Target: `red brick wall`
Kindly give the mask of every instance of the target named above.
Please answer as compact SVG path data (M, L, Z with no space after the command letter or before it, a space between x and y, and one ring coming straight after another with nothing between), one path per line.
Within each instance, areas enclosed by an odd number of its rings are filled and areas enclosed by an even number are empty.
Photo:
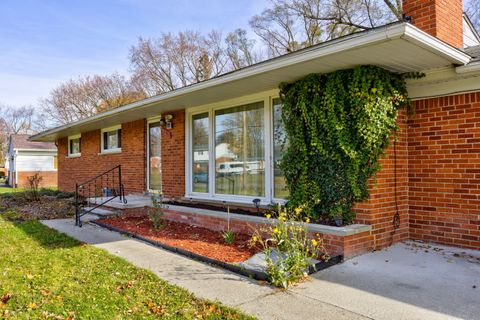
M40 182L40 187L57 187L57 171L33 171L31 172L14 172L12 178L11 184L15 183L15 174L18 174L18 183L16 187L21 188L28 188L29 186L28 177L34 176L37 172L42 178Z
M162 148L161 152L162 156L162 190L164 195L171 198L184 196L185 192L185 110L169 113L173 115L173 130L162 130Z
M408 121L408 143L409 165L408 169L410 222L410 238L478 249L480 248L480 92L468 94L464 94L418 101L413 103L417 114Z
M459 48L463 47L463 16L462 0L403 0L403 11L407 16L411 16L413 19L413 24L428 33L450 44L455 47Z
M165 208L164 213L164 218L171 221L175 221L206 228L220 232L227 230L228 227L235 232L251 235L255 229L262 227L262 223L255 223L233 219L228 223L227 217L218 217L203 215L192 213L179 212ZM373 251L371 231L364 232L348 236L343 236L328 234L319 234L323 240L326 251L331 255L342 255L347 259L363 253ZM126 215L141 216L148 213L149 207L144 208L124 209L121 213ZM319 233L314 232L312 238Z
M145 138L146 134L145 125L145 119L135 121L122 124L122 149L121 153L99 155L101 140L101 131L98 130L82 133L81 140L81 156L76 158L69 158L68 153L67 138L63 138L58 141L58 181L59 189L63 191L74 191L75 187L75 183L81 183L120 164L122 165L122 176L126 193L143 193L146 185L145 175L146 151L146 147Z
M407 134L407 119L406 110L404 109L399 112L398 121L399 128L396 139L396 184L395 181L395 162L393 136L390 144L381 160L382 169L377 173L376 182L371 182L370 193L370 198L365 202L356 204L354 209L357 213L356 222L364 224L372 225L373 245L374 249L382 248L390 245L396 242L408 239L409 235L408 187L407 173L408 167ZM393 219L397 209L400 216L400 228L394 229Z
M59 170L59 190L73 191L76 183L81 183L118 165L122 164L122 177L126 193L144 193L146 189L146 121L143 119L122 124L122 152L117 154L109 154L99 155L100 150L101 130L96 130L82 133L81 142L81 157L75 158L67 158L67 138L60 139L58 149L59 158L58 162ZM173 130L162 129L162 183L163 193L168 197L182 197L185 192L185 111L181 110L173 113L165 112L173 115Z

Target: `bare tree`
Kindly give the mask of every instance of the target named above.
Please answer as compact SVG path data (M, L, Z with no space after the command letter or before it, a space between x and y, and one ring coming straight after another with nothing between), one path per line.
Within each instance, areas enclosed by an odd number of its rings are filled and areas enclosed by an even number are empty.
M31 133L32 129L32 124L35 112L35 109L31 106L23 106L18 108L11 106L0 106L0 111L1 115L0 122L0 130L8 134L24 134Z
M480 28L480 1L478 0L468 0L464 2L464 7L465 11L471 20L475 27L478 31Z
M226 38L225 41L227 45L226 49L226 53L231 64L232 69L238 69L243 67L248 66L260 61L260 54L254 51L255 40L248 39L246 30L239 28L234 31L229 33Z
M158 39L146 39L140 38L136 46L131 47L130 52L130 56L131 68L133 72L132 81L138 89L142 89L146 95L150 96L173 90L179 87L184 86L210 78L223 72L226 64L222 56L222 52L223 48L219 45L219 35L215 33L211 33L208 37L204 37L200 33L192 31L185 31L174 35L170 33L161 35Z
M206 36L194 31L186 31L175 34L162 34L159 38L153 39L139 38L137 45L130 48L130 59L132 74L132 82L136 88L143 91L148 96L152 96L194 83L209 79L229 71L255 63L259 58L258 54L253 53L254 42L246 37L246 31L239 29L227 35L226 40L222 39L221 32L213 31Z
M51 92L49 97L40 101L43 112L51 118L53 124L64 124L88 117L96 114L140 99L144 97L142 94L135 90L129 81L119 74L114 74L110 76L89 76L67 81L56 88Z
M388 22L402 19L402 0L287 0L271 0L271 7L265 10L260 14L255 16L250 20L250 24L255 33L261 38L268 47L270 56L275 56L290 52L357 31L369 29Z
M0 105L0 112L1 115L0 120L0 164L3 164L8 145L8 139L11 134L29 134L34 133L33 125L33 121L35 110L32 106L24 106L16 108L12 106Z

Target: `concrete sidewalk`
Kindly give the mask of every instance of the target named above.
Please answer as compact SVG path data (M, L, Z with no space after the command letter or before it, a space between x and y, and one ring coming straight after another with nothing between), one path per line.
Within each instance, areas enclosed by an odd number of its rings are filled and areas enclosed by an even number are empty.
M361 256L318 273L305 282L285 292L218 268L210 266L152 246L137 240L124 237L119 234L86 223L82 228L74 227L72 219L60 220L41 221L46 225L79 240L93 245L125 259L137 266L151 270L161 278L187 289L198 297L219 301L226 305L236 307L261 319L453 319L457 318L478 319L480 312L480 252L444 247L433 248L422 244L412 243L396 245L386 250Z

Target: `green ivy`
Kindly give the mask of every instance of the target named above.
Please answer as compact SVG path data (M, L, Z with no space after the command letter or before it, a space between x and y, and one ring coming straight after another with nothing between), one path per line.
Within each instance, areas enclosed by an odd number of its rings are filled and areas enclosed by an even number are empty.
M302 207L305 214L313 219L325 221L340 217L347 221L352 221L354 217L352 209L355 202L367 199L369 195L368 181L380 168L379 160L389 143L390 137L398 129L396 124L398 109L409 104L404 76L373 66L362 66L353 69L337 71L329 74L312 74L293 83L280 84L280 95L283 102L282 116L289 142L280 165L283 171L290 194L289 207Z

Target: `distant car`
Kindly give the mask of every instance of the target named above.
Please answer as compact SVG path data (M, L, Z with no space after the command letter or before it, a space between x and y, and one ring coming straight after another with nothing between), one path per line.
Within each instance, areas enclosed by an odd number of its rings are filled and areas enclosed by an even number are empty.
M199 172L201 173L194 173L193 178L194 183L207 183L208 181L208 174L204 172Z
M221 177L225 176L238 175L242 174L244 171L244 167L248 172L248 166L242 162L226 162L217 165L217 171L216 169L217 175Z

